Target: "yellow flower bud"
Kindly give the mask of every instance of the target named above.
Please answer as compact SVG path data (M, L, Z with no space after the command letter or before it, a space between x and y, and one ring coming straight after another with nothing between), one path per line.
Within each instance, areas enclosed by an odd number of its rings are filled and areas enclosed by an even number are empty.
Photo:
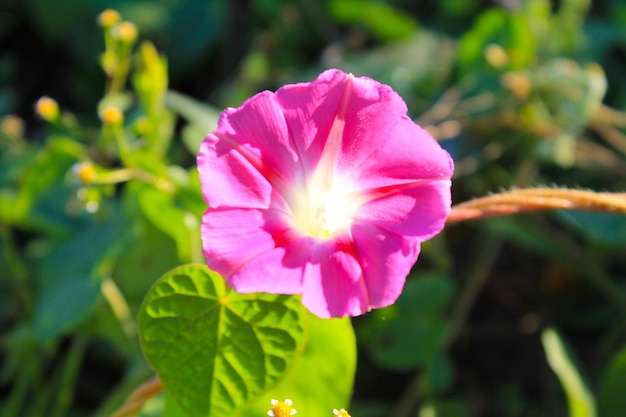
M47 121L52 122L58 120L60 113L58 104L55 100L47 96L43 96L36 102L35 106L35 110L38 115L43 119Z
M122 123L124 116L120 109L116 107L108 106L101 112L100 117L103 123L109 125L118 124Z
M78 163L73 166L72 170L79 181L84 184L88 184L92 183L96 175L96 171L94 165L88 161Z
M22 119L14 115L7 115L1 119L0 124L0 132L11 138L17 138L22 136L24 131L24 123Z
M504 67L509 61L509 57L505 49L501 46L497 44L490 44L485 47L484 51L484 55L486 60L488 64L497 69Z
M128 43L133 43L137 39L138 33L137 27L131 22L126 21L118 24L112 28L112 32L113 36L123 42Z
M117 23L121 20L121 15L116 10L110 9L105 9L98 17L98 22L101 27L107 28L112 26Z
M501 83L505 88L511 92L513 96L519 100L526 100L530 94L532 88L532 84L531 80L527 74L522 72L511 72L504 74L501 78Z

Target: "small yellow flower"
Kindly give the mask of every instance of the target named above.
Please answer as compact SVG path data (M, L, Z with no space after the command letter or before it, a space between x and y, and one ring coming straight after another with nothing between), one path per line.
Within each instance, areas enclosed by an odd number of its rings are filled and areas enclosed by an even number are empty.
M504 67L509 61L509 57L505 49L501 46L497 44L490 44L485 47L484 51L484 55L486 60L488 64L497 69Z
M112 26L117 23L121 20L121 15L116 10L110 9L105 9L98 17L98 22L101 27L107 28Z
M107 107L101 112L100 117L103 123L109 125L118 124L123 121L123 114L119 108L111 106Z
M272 408L266 413L271 417L287 417L295 415L297 413L296 409L292 407L292 401L289 399L285 399L284 401L280 401L273 399L271 401Z
M53 99L47 96L43 96L36 102L35 106L35 110L38 115L43 119L51 122L56 121L59 117L60 112L57 102Z
M133 43L137 39L138 33L137 27L131 22L126 21L118 24L112 28L112 32L113 36L123 42L128 43Z
M349 413L345 409L341 408L343 409L333 409L333 412L334 416L339 417L351 417Z
M532 89L532 84L531 80L527 74L520 72L511 72L504 74L501 78L501 82L504 87L511 92L514 97L520 100L525 100L529 95Z
M13 115L7 115L1 119L0 124L0 132L11 138L21 137L24 131L24 123L20 117Z
M88 161L78 163L73 166L72 170L76 177L81 183L86 184L92 183L96 175L96 171L94 165Z

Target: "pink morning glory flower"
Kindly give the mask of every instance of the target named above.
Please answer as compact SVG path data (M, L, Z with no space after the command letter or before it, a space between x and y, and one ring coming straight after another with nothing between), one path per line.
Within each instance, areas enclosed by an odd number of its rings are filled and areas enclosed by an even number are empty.
M390 87L364 77L356 77L338 70L327 70L312 82L284 86L275 92L264 91L247 100L238 108L229 108L221 115L217 129L206 137L201 146L197 160L203 194L209 207L203 217L202 234L203 250L209 267L220 274L240 293L259 292L302 295L302 304L319 317L355 316L393 303L401 293L405 280L418 256L421 243L441 231L450 210L451 200L450 192L453 163L451 158L429 134L408 118L405 102Z

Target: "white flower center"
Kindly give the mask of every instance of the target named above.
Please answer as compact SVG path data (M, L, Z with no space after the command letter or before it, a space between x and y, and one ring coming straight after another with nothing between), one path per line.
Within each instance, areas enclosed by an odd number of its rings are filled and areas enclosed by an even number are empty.
M353 78L351 74L348 78L343 96L322 151L319 162L304 191L297 191L290 201L294 216L294 227L302 232L318 238L328 238L337 232L349 226L351 220L363 202L346 181L342 181L335 171L345 127L345 116L352 89Z
M330 237L336 232L348 226L360 204L357 198L350 195L348 187L335 185L325 186L314 177L306 191L296 194L292 206L294 217L294 228L314 237L326 238Z

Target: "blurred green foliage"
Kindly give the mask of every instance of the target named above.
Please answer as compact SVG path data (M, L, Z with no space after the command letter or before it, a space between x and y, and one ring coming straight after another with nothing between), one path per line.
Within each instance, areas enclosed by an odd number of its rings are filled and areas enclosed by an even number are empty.
M336 67L389 84L406 99L410 114L436 137L455 159L454 201L460 202L504 188L555 185L623 192L626 185L626 2L618 0L433 1L333 0L191 1L7 0L0 9L0 416L108 416L138 384L152 376L139 347L136 320L142 301L159 276L186 262L203 263L198 229L204 208L193 158L204 135L215 127L221 108L236 105L258 91L312 78L323 68ZM620 215L562 211L479 221L451 227L425 246L398 304L353 320L359 354L350 411L354 417L559 416L618 416L626 414L624 399L626 332L626 219ZM343 320L324 327L311 317L311 338L293 372L267 395L293 396L300 415L317 414L350 396L355 357L353 329ZM137 26L140 40L127 42L97 27L97 15L110 6ZM172 399L159 397L141 411L145 415L181 415ZM58 115L36 117L33 106L41 96L51 96L59 105ZM263 414L265 397L245 414Z

